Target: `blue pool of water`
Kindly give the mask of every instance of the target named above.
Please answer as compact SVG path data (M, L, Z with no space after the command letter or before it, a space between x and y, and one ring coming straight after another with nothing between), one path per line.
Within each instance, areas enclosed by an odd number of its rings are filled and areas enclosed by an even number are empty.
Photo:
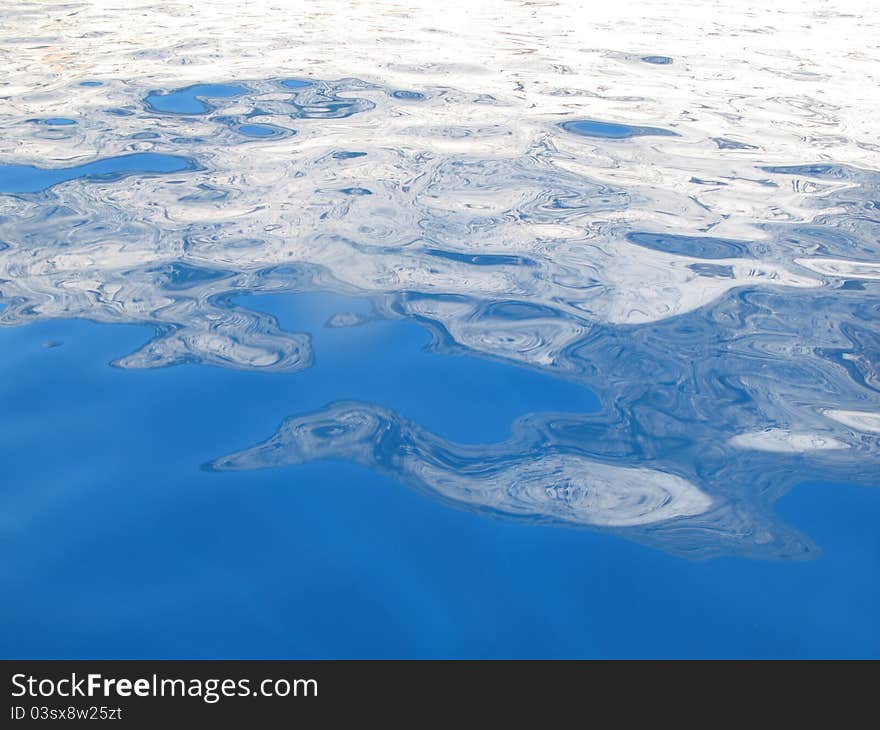
M877 170L812 154L763 149L754 135L705 130L681 110L602 115L572 89L541 87L548 109L516 105L528 78L505 89L460 89L445 77L420 86L412 68L398 64L395 84L353 77L237 76L176 84L72 81L53 112L39 95L2 124L17 144L0 155L0 451L2 459L2 657L880 657L880 537L880 428ZM678 58L621 53L606 60L657 78L678 72Z

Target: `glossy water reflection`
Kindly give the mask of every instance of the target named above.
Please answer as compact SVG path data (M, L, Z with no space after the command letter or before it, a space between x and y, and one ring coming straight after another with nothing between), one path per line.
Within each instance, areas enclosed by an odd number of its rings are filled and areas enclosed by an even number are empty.
M286 466L327 459L351 460L451 505L501 517L607 530L679 555L792 559L817 555L813 541L774 515L774 501L807 478L876 486L880 455L880 149L876 141L877 47L839 37L841 27L865 40L878 24L792 5L781 38L763 35L771 19L763 10L747 16L682 7L637 30L628 7L593 10L588 23L576 4L510 3L468 11L353 5L346 37L338 37L320 3L286 13L205 3L196 32L179 27L185 4L140 5L137 32L119 26L119 9L23 3L9 9L2 47L7 64L0 138L0 324L11 329L58 318L146 326L153 332L140 347L116 351L112 364L122 370L204 365L278 375L323 367L315 330L284 326L251 295L332 292L369 302L368 311L333 313L325 326L343 332L382 320L415 322L431 335L430 351L490 358L505 367L531 369L596 394L602 407L595 413L534 412L512 423L508 440L476 445L441 436L381 403L336 400L318 411L290 404L287 420L261 444L244 428L237 449L210 462L211 472ZM390 365L402 356L391 348L382 355ZM719 37L707 51L704 33Z

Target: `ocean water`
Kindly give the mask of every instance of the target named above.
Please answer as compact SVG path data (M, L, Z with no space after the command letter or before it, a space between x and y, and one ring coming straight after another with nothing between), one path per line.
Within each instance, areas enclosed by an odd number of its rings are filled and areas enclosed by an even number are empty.
M687 3L644 2L597 7L575 2L391 3L206 2L14 3L0 11L0 541L0 654L6 658L409 657L879 657L880 631L880 17L869 2Z

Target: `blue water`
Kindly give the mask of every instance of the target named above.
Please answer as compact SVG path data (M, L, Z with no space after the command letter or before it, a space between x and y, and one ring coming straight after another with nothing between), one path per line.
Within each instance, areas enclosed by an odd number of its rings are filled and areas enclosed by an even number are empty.
M150 153L137 153L113 158L108 158L71 167L45 168L29 165L0 165L0 193L33 193L45 190L57 184L76 179L97 180L117 180L139 173L171 173L191 169L194 165L191 160L173 155Z
M670 39L665 56L601 49L602 82L580 97L573 66L554 64L555 86L516 70L502 83L460 61L411 68L400 58L383 66L389 77L325 74L320 62L250 74L218 71L196 80L182 63L179 83L158 83L164 57L144 48L139 58L155 72L148 79L83 72L49 91L22 92L21 104L0 119L8 144L0 148L0 457L3 657L880 657L880 375L879 171L794 133L794 140L756 132L747 105L705 119L679 102L644 104L645 83L659 98L687 62ZM818 136L827 104L759 95L748 99L782 129L795 109Z

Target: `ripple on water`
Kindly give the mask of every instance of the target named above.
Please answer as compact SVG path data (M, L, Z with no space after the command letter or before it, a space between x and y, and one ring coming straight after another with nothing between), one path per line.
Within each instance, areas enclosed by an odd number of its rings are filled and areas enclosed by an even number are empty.
M264 138L283 136L287 131L274 126L262 124L247 124L236 127L237 131L246 136L258 138Z
M395 90L390 92L391 96L396 99L412 101L421 101L426 99L425 95L419 92L406 90Z

